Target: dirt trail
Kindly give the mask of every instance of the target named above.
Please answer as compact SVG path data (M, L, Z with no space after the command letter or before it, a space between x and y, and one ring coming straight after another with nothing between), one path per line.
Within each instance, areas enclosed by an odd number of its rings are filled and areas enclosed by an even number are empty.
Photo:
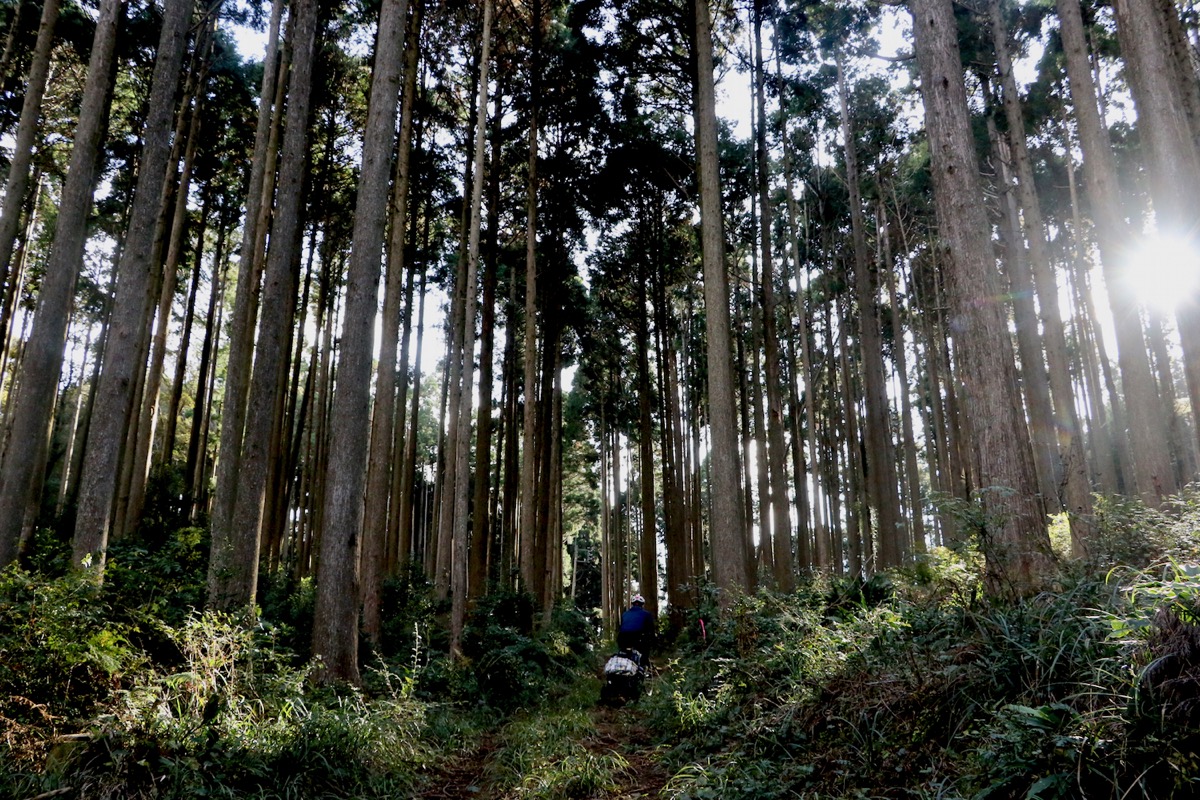
M583 744L594 752L616 751L628 761L629 769L619 777L620 790L615 794L607 794L603 796L609 800L636 800L644 798L658 798L669 777L668 773L655 757L655 752L649 730L645 725L642 712L637 709L617 709L598 707L593 712L597 730L597 735Z
M590 796L589 800L647 800L660 797L669 775L655 757L656 751L642 712L635 707L620 709L598 706L591 711L596 732L580 743L595 754L619 753L627 762L629 768L617 776L618 790ZM504 744L494 734L487 737L473 750L444 763L416 797L420 800L500 800L504 795L487 782L487 765L494 752Z
M420 800L463 800L467 798L486 798L491 797L485 786L485 770L487 762L496 746L492 736L487 736L476 749L468 753L461 754L443 763L437 773L416 797Z

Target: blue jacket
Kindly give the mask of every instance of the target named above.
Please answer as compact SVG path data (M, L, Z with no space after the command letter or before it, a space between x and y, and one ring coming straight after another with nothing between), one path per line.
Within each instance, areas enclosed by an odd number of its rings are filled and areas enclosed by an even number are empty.
M655 622L653 615L643 607L635 605L623 613L619 631L623 633L650 635L654 630Z

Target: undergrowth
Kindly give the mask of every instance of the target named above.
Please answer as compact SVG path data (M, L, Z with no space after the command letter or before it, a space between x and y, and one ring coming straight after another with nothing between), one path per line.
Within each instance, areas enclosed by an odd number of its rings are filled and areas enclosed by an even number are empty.
M495 725L564 696L579 674L590 673L589 628L581 614L562 608L535 627L530 598L510 592L492 596L473 613L465 640L467 659L449 659L429 583L415 573L400 576L386 587L384 614L388 621L379 648L365 650L363 687L318 687L310 678L315 665L308 654L313 592L310 582L264 581L264 607L258 617L241 619L199 609L206 565L204 536L193 528L156 539L134 539L112 548L103 585L90 574L67 571L62 557L45 558L34 572L12 567L0 573L0 797L69 796L90 798L384 798L413 796L446 759L483 738ZM600 786L606 765L571 757L582 768L547 785ZM547 787L537 797L557 796Z
M0 573L0 796L342 798L415 797L453 763L470 763L479 785L455 787L476 797L563 800L637 791L638 770L652 759L671 776L659 795L674 800L756 798L1182 798L1200 795L1200 492L1193 489L1154 512L1129 502L1100 499L1088 560L1064 565L1053 591L1018 601L993 601L983 592L983 558L968 546L932 551L904 569L869 579L811 579L793 594L756 593L720 612L712 592L682 628L673 652L655 658L661 671L634 709L643 748L607 741L597 730L594 631L584 614L562 607L544 619L528 596L501 592L480 601L464 631L462 658L448 656L443 608L417 570L398 576L384 590L384 635L363 653L363 687L314 686L308 636L313 611L311 583L266 578L261 614L248 620L197 611L206 561L204 532L187 528L114 546L105 583L66 570L61 552Z
M501 798L529 798L533 800L562 800L609 795L617 789L621 777L630 768L627 759L616 750L587 746L596 735L595 723L589 711L598 691L595 680L576 683L574 692L547 708L535 713L521 714L503 726L495 737L502 743L486 764L486 776L495 796Z
M660 739L671 746L666 757L674 775L664 794L672 800L788 797L1003 798L1160 798L1196 796L1200 789L1200 574L1196 556L1200 516L1194 489L1162 511L1148 511L1136 504L1100 502L1101 527L1088 562L1065 569L1056 590L1016 602L991 602L982 591L982 558L968 548L938 549L905 570L870 580L814 580L787 598L767 593L741 598L719 625L713 609L704 609L705 636L686 635L656 694L644 701Z

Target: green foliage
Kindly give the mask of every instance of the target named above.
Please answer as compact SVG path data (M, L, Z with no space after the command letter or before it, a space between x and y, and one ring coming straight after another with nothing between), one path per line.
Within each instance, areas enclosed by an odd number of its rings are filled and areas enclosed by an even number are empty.
M594 723L587 711L568 703L565 707L546 713L522 715L505 725L499 734L504 745L493 757L488 768L489 781L505 794L542 800L590 797L613 792L617 787L616 778L629 767L627 761L618 751L589 749L588 743L595 735Z
M111 544L107 554L104 578L104 595L114 609L136 609L175 625L182 623L189 609L201 606L205 598L209 547L208 531L199 528L181 527L169 533L141 533Z
M982 592L983 559L976 547L936 548L901 570L867 579L813 577L787 597L761 591L720 612L709 586L637 707L623 712L647 721L660 744L638 753L599 726L593 624L567 603L543 616L525 593L497 592L479 600L464 631L462 659L446 656L443 623L428 583L418 571L403 574L384 588L384 641L368 656L363 690L313 688L306 651L313 602L311 581L264 580L262 622L188 610L203 589L205 537L199 529L181 529L152 542L145 534L113 546L105 585L74 571L57 578L10 569L0 575L0 796L32 796L71 786L91 797L385 797L418 795L423 777L454 753L465 760L482 796L552 798L603 796L625 790L648 761L659 761L671 776L660 796L672 798L878 797L1039 798L1190 796L1200 776L1200 571L1192 552L1198 514L1194 490L1153 513L1131 503L1099 504L1107 531L1097 535L1097 553L1116 540L1129 553L1176 555L1143 569L1127 566L1096 572L1114 552L1065 573L1054 593L999 603Z
M724 800L728 798L761 798L765 800L787 796L785 785L778 780L778 766L770 760L737 760L708 759L687 765L676 773L665 788L664 796L673 800Z
M265 587L260 593L263 618L271 620L287 634L286 639L298 658L305 659L311 654L311 636L316 598L315 583L311 577L297 579L290 573L281 572L268 576L260 576L260 586Z
M38 722L56 723L91 713L113 685L143 662L145 657L129 644L138 627L112 619L112 613L91 575L75 573L49 582L12 567L0 573L0 724L17 733Z
M411 696L410 684L383 681L384 691L369 699L356 692L337 694L307 689L308 667L294 667L291 653L279 647L274 630L263 624L250 629L216 613L192 614L178 627L164 627L163 632L176 646L181 659L172 670L139 662L140 670L122 672L98 714L69 722L79 732L68 739L69 746L43 741L41 752L17 752L18 763L0 772L0 787L29 794L69 786L88 786L87 797L111 798L222 796L295 797L390 797L410 790L429 755L421 737L425 707ZM118 633L103 628L74 653L81 662L116 676L129 645ZM59 654L70 650L59 641L45 648Z
M532 597L524 593L500 592L481 598L464 631L462 647L466 663L433 662L422 672L420 686L426 697L450 697L458 702L474 702L506 713L536 707L553 694L556 686L580 669L589 651L592 630L581 612L563 605L554 610L547 625L537 632L533 632L535 607Z
M1103 569L1118 565L1141 567L1166 559L1195 560L1200 554L1200 484L1190 484L1179 494L1167 499L1158 510L1147 508L1139 499L1112 495L1097 495L1094 509L1097 525L1097 534L1089 540L1089 559L1097 567Z
M967 547L961 554L939 548L888 580L815 582L786 598L765 594L742 599L722 622L709 622L710 637L703 646L691 641L658 681L660 689L642 702L660 738L670 746L665 757L674 774L664 795L672 798L928 796L959 798L1169 796L1192 792L1200 778L1200 730L1195 723L1200 696L1200 568L1171 563L1152 571L1119 570L1102 577L1065 576L1060 591L1012 603L989 603L980 591L982 570L980 554ZM1169 522L1175 531L1190 524L1177 514Z
M433 597L432 585L418 566L409 561L399 575L387 579L383 582L381 596L381 614L382 624L380 648L382 655L387 658L405 657L432 648L443 649L441 636L434 621L436 609Z

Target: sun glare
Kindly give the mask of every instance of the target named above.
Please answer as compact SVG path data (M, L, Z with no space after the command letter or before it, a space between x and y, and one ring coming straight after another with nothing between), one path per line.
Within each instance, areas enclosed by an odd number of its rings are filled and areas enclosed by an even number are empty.
M1171 312L1183 301L1195 295L1200 289L1200 253L1195 244L1181 238L1155 236L1146 239L1130 259L1126 271L1127 284L1143 303L1164 312Z

